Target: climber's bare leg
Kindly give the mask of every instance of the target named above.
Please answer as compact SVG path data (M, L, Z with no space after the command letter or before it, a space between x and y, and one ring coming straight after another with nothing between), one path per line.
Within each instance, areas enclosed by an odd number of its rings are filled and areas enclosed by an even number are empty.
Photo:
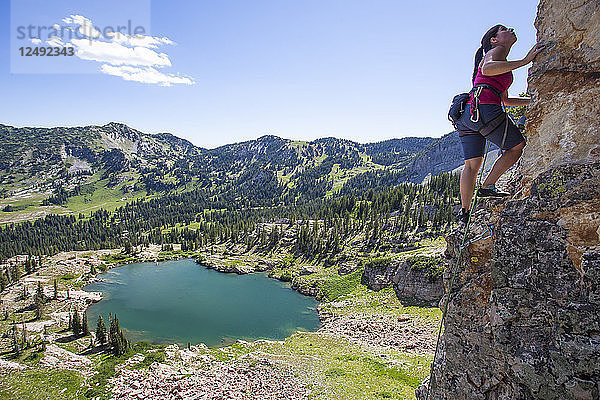
M468 211L470 209L470 205L475 187L476 177L483 160L483 157L470 158L472 159L465 160L465 165L462 171L461 176L460 185L460 189L462 208Z
M482 187L487 187L496 183L500 177L502 175L511 167L515 164L522 154L523 149L526 143L525 141L524 141L510 149L504 151L501 157L496 160L490 172L484 181ZM462 185L461 187L461 194L462 192Z

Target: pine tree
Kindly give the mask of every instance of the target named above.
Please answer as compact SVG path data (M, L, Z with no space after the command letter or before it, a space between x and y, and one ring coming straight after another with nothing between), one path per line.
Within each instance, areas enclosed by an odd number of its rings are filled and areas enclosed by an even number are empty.
M77 310L75 310L73 314L72 323L72 329L73 333L77 336L81 334L82 330L82 326L81 321L79 314Z
M32 256L28 255L25 261L24 266L25 272L26 274L30 274L32 272L31 263L31 257Z
M118 354L118 350L119 342L118 331L119 329L118 320L115 314L115 316L110 316L109 335L108 340L109 338L109 343L113 351L117 356Z
M9 284L8 278L3 269L0 269L0 292L4 290Z
M126 352L129 345L127 340L124 335L123 331L120 328L119 331L119 348L117 354L118 355L124 354Z
M58 286L57 279L54 279L53 286L54 291L53 294L53 298L56 300L58 297Z
M109 342L111 346L114 355L117 356L124 354L127 351L128 343L121 329L117 316L116 315L111 318L109 332Z
M27 332L24 317L22 317L22 347L23 349L27 347L28 347L27 344L28 343L27 338Z
M84 311L83 315L82 328L82 333L84 336L88 336L90 333L88 323L87 313Z
M101 315L100 314L97 321L96 334L96 339L101 345L106 343L107 339L107 335L106 326L103 319Z
M20 278L21 277L21 273L19 268L16 264L12 266L12 273L11 271L12 280L13 282L17 282Z
M14 350L15 354L19 355L21 351L19 342L18 333L16 322L14 324L13 322L12 336L13 352Z
M36 291L34 298L35 313L36 319L42 318L41 317L43 313L43 306L45 302L45 297L43 292L43 288L41 282L38 282L37 288Z

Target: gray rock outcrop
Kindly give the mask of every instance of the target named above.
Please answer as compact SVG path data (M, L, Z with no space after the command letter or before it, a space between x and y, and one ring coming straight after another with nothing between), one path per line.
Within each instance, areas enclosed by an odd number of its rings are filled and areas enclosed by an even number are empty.
M398 268L398 263L388 258L379 258L365 262L361 283L373 290L378 291L392 284L392 280L395 275Z
M496 226L495 237L471 244L461 258L457 277L450 299L444 332L433 374L432 399L475 399L488 400L529 399L594 400L599 398L600 370L600 257L597 232L586 245L579 257L570 249L573 231L563 224L572 207L590 202L598 203L600 196L600 164L586 165L569 165L550 170L535 179L528 198L506 202L505 207L489 204L477 213L471 231L473 236L481 233L491 224ZM455 263L463 231L457 231L448 237L447 255L451 263ZM449 272L445 278L446 290L450 276Z
M399 265L392 279L394 289L398 298L399 298L403 305L436 306L442 297L443 293L442 275L436 270L431 270L427 268L418 268L408 260Z
M391 285L403 305L427 305L434 306L438 304L443 294L443 288L440 261L435 257L420 256L422 257L412 257L403 261L395 261L385 258L375 259L365 263L362 281L369 288L377 291Z

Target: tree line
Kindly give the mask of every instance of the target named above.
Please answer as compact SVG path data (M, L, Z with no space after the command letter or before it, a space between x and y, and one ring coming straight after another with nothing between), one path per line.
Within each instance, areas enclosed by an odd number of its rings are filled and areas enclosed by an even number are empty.
M139 200L127 204L111 212L102 209L92 212L87 216L82 214L65 216L51 215L35 220L0 227L0 261L18 254L29 254L36 257L74 250L91 250L143 245L180 243L186 249L193 250L215 242L252 240L248 245L265 247L278 241L282 232L258 230L258 237L251 234L265 222L281 219L300 226L296 236L297 251L317 253L322 249L335 250L348 235L365 232L374 240L392 231L405 236L414 231L428 231L436 235L448 229L452 223L452 209L458 197L458 175L443 173L421 185L406 183L380 189L371 189L359 194L351 193L287 205L280 204L268 206L252 203L250 208L240 199L231 201L225 196L206 189L197 189L181 193L176 193L145 201ZM16 271L0 272L0 283L3 275L14 276ZM309 220L324 221L314 226L306 225ZM174 228L177 224L185 226L193 224L193 228ZM321 244L311 243L318 239Z

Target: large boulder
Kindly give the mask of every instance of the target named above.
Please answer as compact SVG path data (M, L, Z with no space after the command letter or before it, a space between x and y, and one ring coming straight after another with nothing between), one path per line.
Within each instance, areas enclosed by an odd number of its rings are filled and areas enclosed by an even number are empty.
M395 274L398 268L398 262L393 260L388 257L380 257L378 258L374 258L365 262L364 267L363 275L360 282L372 290L378 291L390 285Z

